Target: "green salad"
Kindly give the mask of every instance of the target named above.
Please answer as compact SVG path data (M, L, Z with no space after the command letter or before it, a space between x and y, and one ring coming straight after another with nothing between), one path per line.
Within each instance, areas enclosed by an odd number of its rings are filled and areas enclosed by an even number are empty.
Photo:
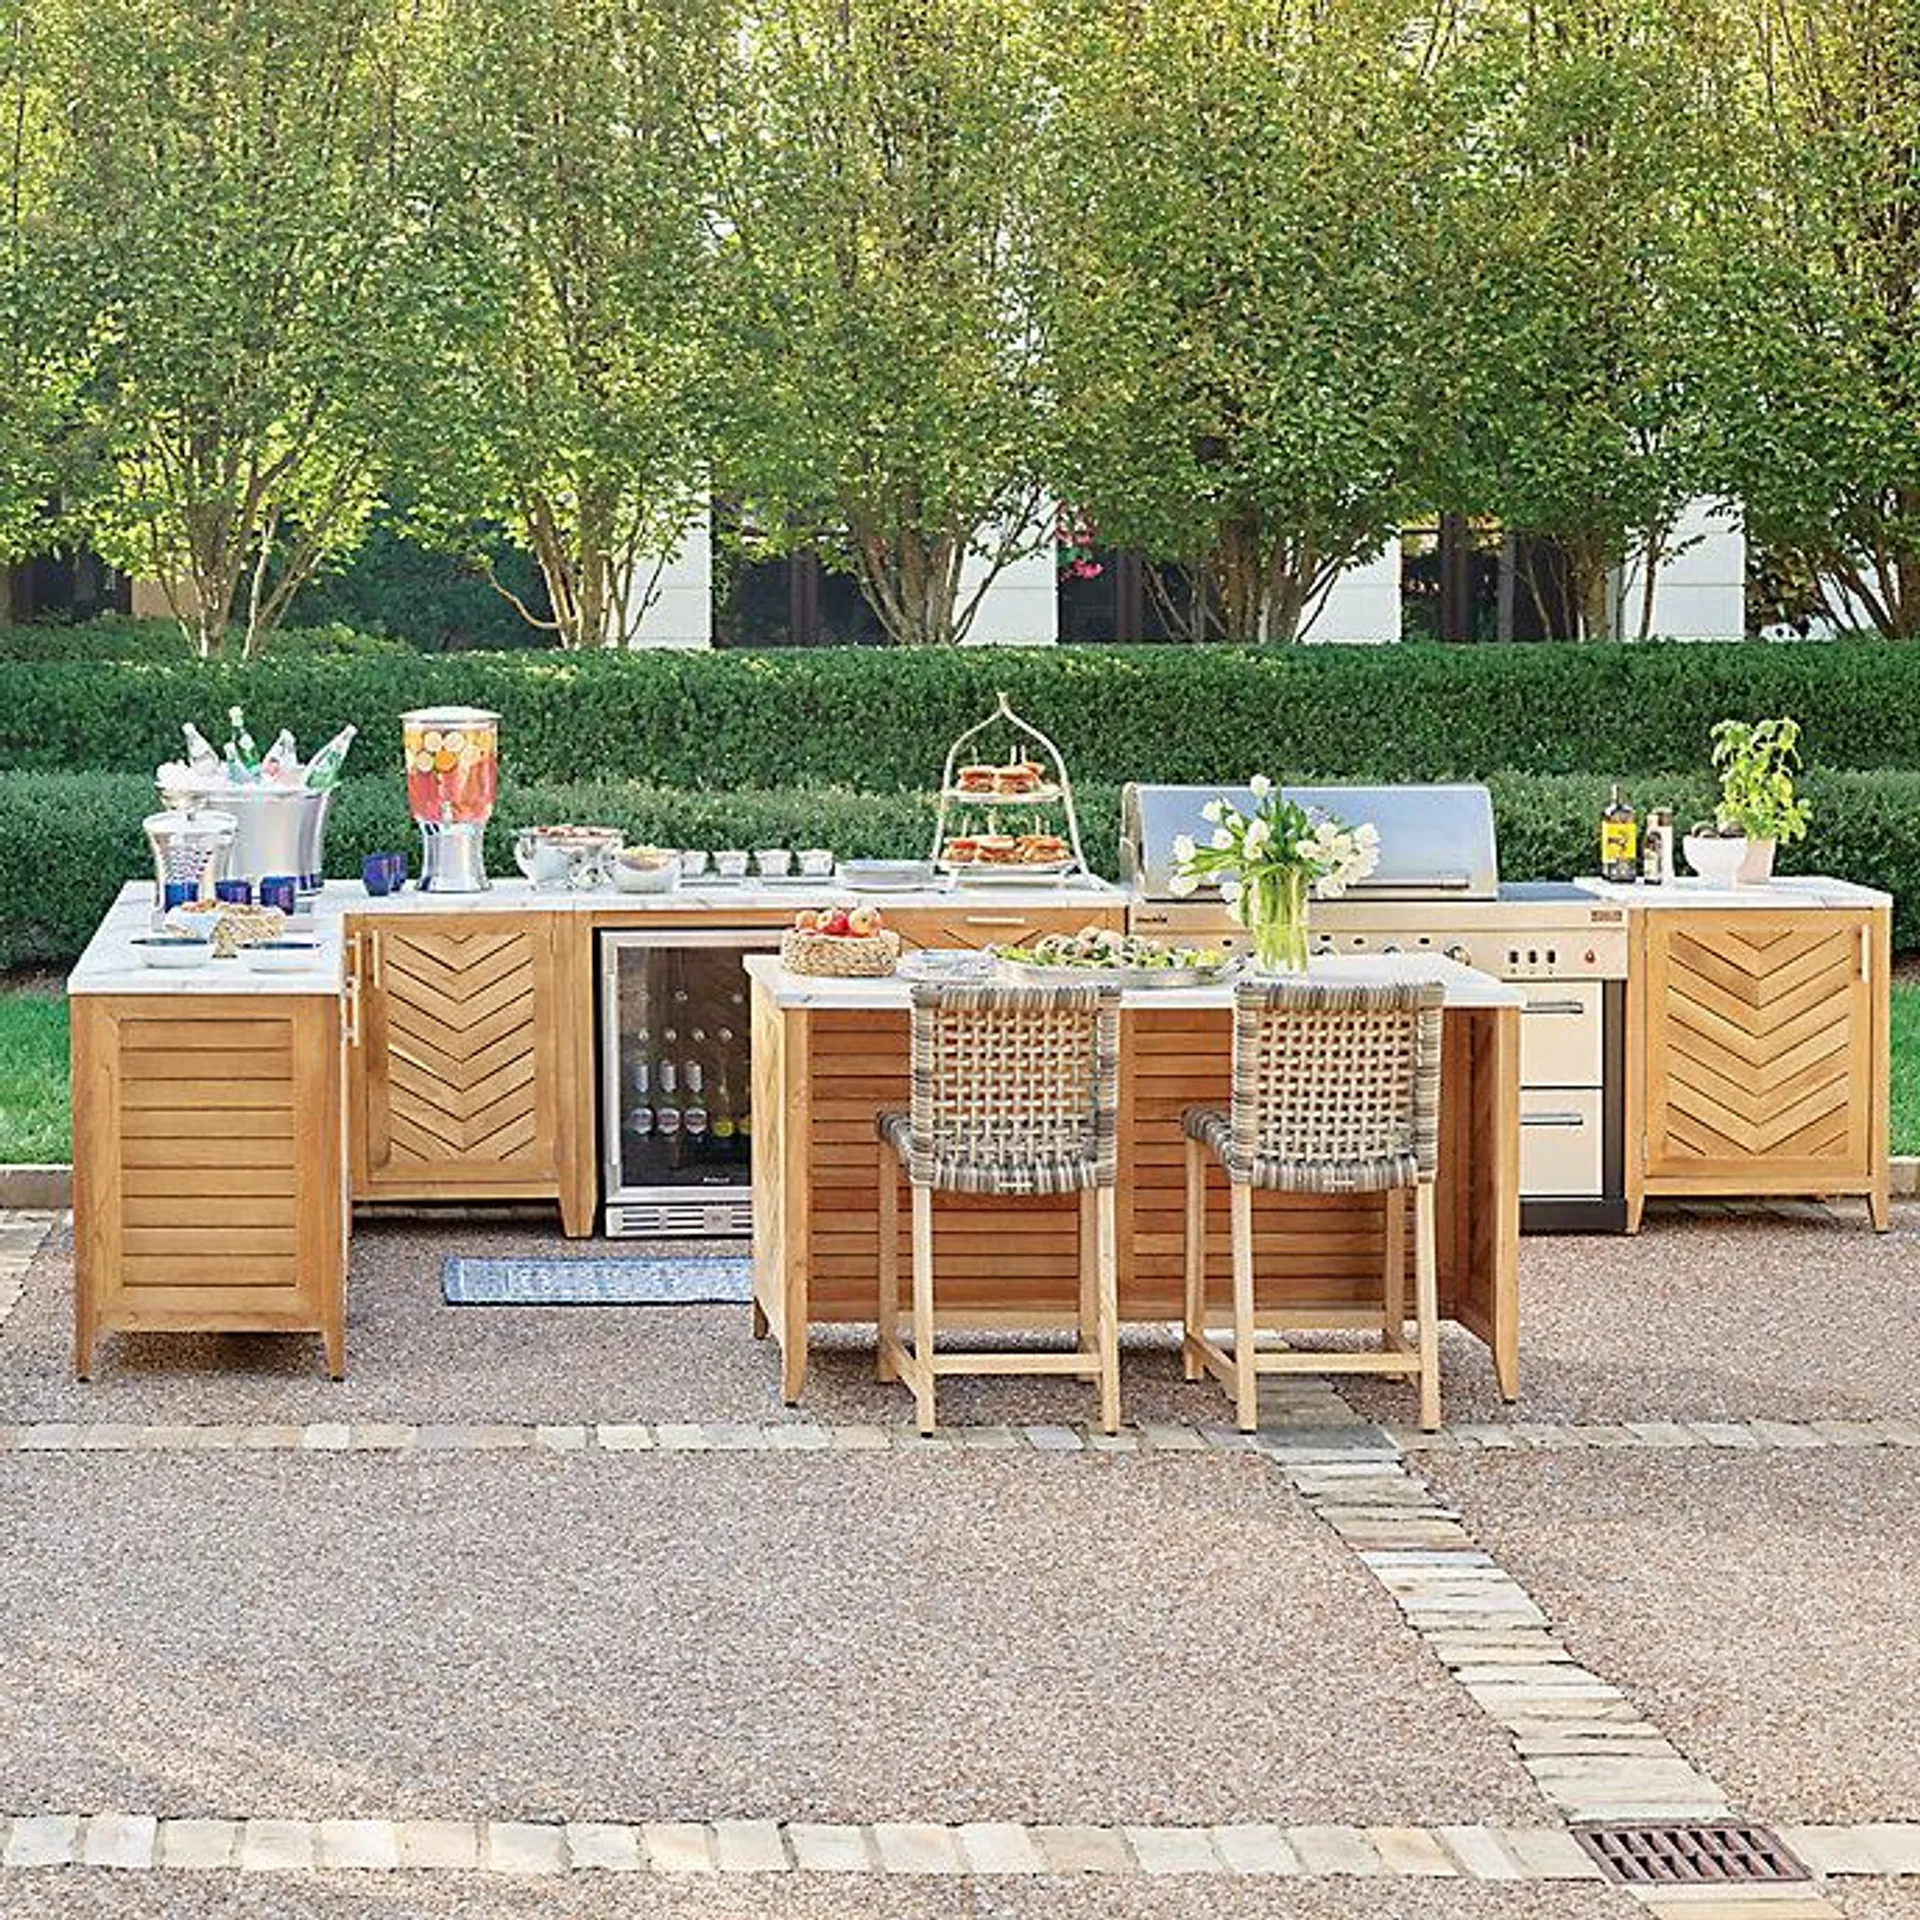
M1027 946L1000 945L989 949L998 958L1017 965L1078 970L1163 970L1168 971L1213 970L1225 965L1228 957L1224 950L1171 944L1146 937L1090 926L1075 934L1049 934Z

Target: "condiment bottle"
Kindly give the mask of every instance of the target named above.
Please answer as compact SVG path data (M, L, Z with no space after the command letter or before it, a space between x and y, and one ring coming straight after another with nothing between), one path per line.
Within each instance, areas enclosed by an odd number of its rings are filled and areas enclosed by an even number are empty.
M1612 785L1611 801L1602 813L1600 827L1601 877L1611 882L1632 884L1639 876L1637 818L1633 807L1622 797L1619 782Z

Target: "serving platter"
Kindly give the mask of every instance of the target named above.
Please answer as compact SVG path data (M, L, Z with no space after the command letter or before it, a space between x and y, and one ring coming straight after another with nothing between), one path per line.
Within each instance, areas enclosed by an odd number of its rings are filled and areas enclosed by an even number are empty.
M957 787L946 789L945 797L962 807L976 805L991 807L1047 806L1058 802L1062 796L1062 789L1058 784L1049 783L1023 792L980 791Z
M940 870L963 880L987 878L996 881L1049 881L1078 871L1078 863L1069 858L1042 862L1022 862L960 861L943 858L938 863Z
M1200 968L1086 967L1022 963L995 956L996 976L1014 984L1034 986L1065 985L1079 986L1112 985L1124 991L1147 991L1210 986L1230 980L1239 970L1239 963L1231 959L1218 967Z

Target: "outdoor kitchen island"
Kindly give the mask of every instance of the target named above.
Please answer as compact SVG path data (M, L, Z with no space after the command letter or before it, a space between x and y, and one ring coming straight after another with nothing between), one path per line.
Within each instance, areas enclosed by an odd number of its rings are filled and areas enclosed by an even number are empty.
M876 1312L878 1200L874 1115L908 1106L908 983L899 978L846 979L793 975L770 955L752 955L755 1331L772 1332L782 1348L782 1397L792 1404L804 1389L809 1325L820 1322L872 1322ZM1502 1396L1518 1397L1519 1065L1521 989L1437 954L1316 958L1311 977L1349 983L1437 978L1446 986L1437 1214L1440 1309L1490 1347ZM1183 1292L1183 1108L1198 1103L1225 1105L1230 1075L1233 988L1225 985L1126 992L1121 1007L1118 1214L1119 1309L1122 1322L1177 1322ZM1071 1318L1078 1283L1075 1195L1008 1203L942 1194L935 1209L935 1244L944 1298L990 1325L996 1308L1016 1323ZM1264 1192L1256 1195L1256 1269L1263 1308L1377 1303L1384 1246L1376 1196L1298 1196ZM1209 1294L1228 1297L1226 1193L1216 1181L1209 1193Z

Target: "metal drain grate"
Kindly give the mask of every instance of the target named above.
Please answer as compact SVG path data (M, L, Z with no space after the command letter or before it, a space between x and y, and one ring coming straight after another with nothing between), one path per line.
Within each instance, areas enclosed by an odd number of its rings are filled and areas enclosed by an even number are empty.
M1808 1871L1769 1828L1737 1823L1661 1825L1609 1824L1576 1828L1573 1835L1610 1881L1624 1885L1744 1884L1807 1881Z

